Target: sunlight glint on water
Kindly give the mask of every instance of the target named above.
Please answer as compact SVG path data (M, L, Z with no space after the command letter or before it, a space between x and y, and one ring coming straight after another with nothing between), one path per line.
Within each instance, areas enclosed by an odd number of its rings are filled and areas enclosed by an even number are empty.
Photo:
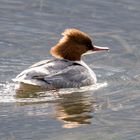
M15 83L9 83L7 82L6 84L2 84L0 85L2 90L0 92L0 102L10 102L8 103L13 102L35 102L54 101L60 98L58 95L70 94L75 92L79 92L80 95L80 92L92 91L96 91L95 90L108 86L107 85L106 81L105 83L98 83L95 85L85 87L81 87L80 89L69 88L71 89L61 89L55 93L57 91L53 91L39 92L37 94L38 96L37 97L27 98L16 98L15 95L16 94L15 91Z

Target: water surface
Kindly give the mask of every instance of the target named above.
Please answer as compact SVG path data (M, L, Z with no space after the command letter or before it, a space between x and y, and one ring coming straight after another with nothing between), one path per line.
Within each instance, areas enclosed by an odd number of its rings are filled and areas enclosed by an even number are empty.
M43 140L60 140L64 139L77 140L89 140L93 139L104 140L140 140L140 87L140 48L139 50L140 38L139 32L140 30L140 0L119 0L115 1L109 0L95 1L97 0L71 0L67 1L63 0L23 0L0 0L0 140L26 140L24 139ZM97 75L98 81L97 87L89 87L85 90L64 91L59 97L57 94L48 93L38 97L22 98L15 99L14 84L11 79L32 64L41 60L51 58L49 51L52 46L56 44L60 37L60 33L66 28L73 28L73 27L89 33L94 40L95 44L97 45L110 47L111 51L108 53L100 53L84 57L83 60L94 70Z

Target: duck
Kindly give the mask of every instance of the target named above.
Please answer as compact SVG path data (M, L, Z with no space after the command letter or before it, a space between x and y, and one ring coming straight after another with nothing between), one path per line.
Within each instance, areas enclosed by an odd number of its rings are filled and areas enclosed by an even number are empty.
M92 43L92 40L90 36L86 33L74 28L69 28L71 29L65 29L62 33L63 37L59 40L57 44L50 49L50 53L53 57L50 59L44 60L34 64L30 66L30 67L23 71L14 78L13 81L17 83L18 86L17 90L20 91L29 91L27 92L36 91L40 91L44 90L47 91L56 89L69 88L78 88L96 84L97 83L97 79L96 75L92 69L82 60L82 56L90 54L101 51L108 51L109 49L108 47L104 47L96 46Z

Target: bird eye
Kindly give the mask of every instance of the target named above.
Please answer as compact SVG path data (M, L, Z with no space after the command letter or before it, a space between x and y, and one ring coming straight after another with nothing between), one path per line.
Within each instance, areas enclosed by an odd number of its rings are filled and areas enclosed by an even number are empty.
M93 49L93 48L92 44L88 44L86 45L89 50L92 49Z

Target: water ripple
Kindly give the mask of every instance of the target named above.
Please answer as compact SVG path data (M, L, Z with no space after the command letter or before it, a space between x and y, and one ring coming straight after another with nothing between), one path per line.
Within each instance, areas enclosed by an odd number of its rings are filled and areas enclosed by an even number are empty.
M7 82L5 83L1 83L0 86L1 91L0 92L0 102L22 102L20 103L24 102L27 103L40 102L44 102L55 101L61 98L62 95L70 94L75 92L78 93L89 91L94 91L103 87L106 87L107 85L107 83L99 83L95 85L84 87L79 88L81 89L72 89L74 88L66 89L62 89L56 92L57 91L36 92L38 93L30 93L24 97L24 96L21 98L16 98L15 87L15 83L11 83Z

